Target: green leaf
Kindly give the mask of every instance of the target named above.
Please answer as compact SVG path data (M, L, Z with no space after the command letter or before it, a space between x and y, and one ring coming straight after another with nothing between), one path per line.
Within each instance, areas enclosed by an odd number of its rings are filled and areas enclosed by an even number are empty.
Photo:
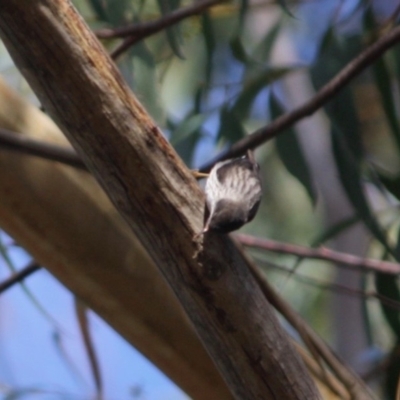
M291 12L289 9L287 4L285 0L277 0L277 2L285 13L293 18L295 18L295 17Z
M278 154L281 160L289 173L297 179L304 187L314 206L315 205L317 196L308 166L299 142L293 129L289 129L285 134L278 135L275 142ZM272 118L274 119L283 114L283 109L273 94L270 95L270 109Z
M204 114L197 114L195 115L191 115L182 122L179 125L176 129L172 132L170 142L174 147L182 141L187 139L192 134L199 130L199 129L207 118Z
M89 0L89 2L92 8L100 21L110 22L108 16L104 2L101 0Z
M296 69L288 67L286 68L266 68L253 75L252 78L248 78L246 79L242 90L235 102L232 108L237 117L241 119L247 118L254 101L260 92L269 85L280 79L288 73Z
M183 139L178 143L174 146L175 150L186 164L187 165L191 165L192 163L193 155L197 145L199 139L201 135L200 131L199 130L194 132L190 135Z
M396 106L394 100L392 90L392 79L389 73L388 66L387 66L384 58L379 58L375 63L372 68L374 74L375 82L380 93L382 102L383 108L394 138L397 145L400 151L400 127L399 122L397 116Z
M358 162L363 158L364 152L360 134L360 126L356 109L354 103L352 90L348 87L344 87L339 93L335 95L325 107L326 112L331 120L331 124L338 128L342 134L342 139L346 145ZM311 70L311 76L314 84L317 90L325 84L361 51L361 45L359 37L346 38L346 42L339 42L334 36L329 47L327 47L323 53L319 54L319 58Z
M352 226L360 221L360 216L356 215L345 219L326 229L313 240L311 244L312 247L318 247L325 243L336 236L340 234Z
M208 11L202 15L202 32L204 37L204 41L206 50L206 67L205 80L208 85L211 80L213 65L213 57L215 50L216 46L216 42L214 30L211 19Z
M389 397L387 398L394 398L397 390L398 379L400 372L400 359L398 353L398 348L400 341L400 318L399 311L390 307L382 302L380 302L383 315L389 326L396 338L396 343L392 351L391 357L389 358L390 363L386 370L385 381L386 391ZM375 284L377 292L380 296L384 297L398 303L400 302L400 293L398 285L398 277L381 273L377 273L375 276ZM400 229L398 233L396 249L397 259L400 260Z
M265 61L269 60L272 49L276 42L279 33L282 27L282 19L279 19L277 23L269 30L261 41L256 47L252 54L253 58L261 61Z
M239 16L239 25L237 31L237 35L240 36L243 30L245 23L245 18L247 14L247 12L249 8L249 0L242 0L240 1Z
M378 58L372 66L372 70L375 80L376 85L380 93L383 107L385 114L396 143L400 151L400 127L397 115L396 107L392 89L393 85L393 80L389 71L389 67L387 61L388 59L386 55ZM368 6L365 11L363 21L365 29L369 35L373 34L376 30L377 24L372 8Z
M206 118L205 116L192 112L184 121L179 124L175 124L172 120L167 120L167 126L171 133L171 141L173 141L175 150L187 165L191 165L194 152L197 146L199 140L202 135L202 124Z
M391 399L397 399L398 397L396 396L400 372L400 362L399 349L399 345L400 344L396 343L392 350L391 354L388 355L389 364L386 368L385 379L385 389L386 397L384 398Z
M122 72L126 80L133 85L133 89L146 109L157 122L159 125L163 126L165 122L165 114L161 104L159 92L160 92L159 81L157 76L156 65L153 56L146 46L144 42L140 42L129 51L126 65Z
M230 47L233 55L235 59L244 64L246 64L249 62L249 58L239 36L236 36L230 40Z
M245 136L245 132L241 122L237 116L232 110L227 107L223 107L221 111L220 118L220 125L219 130L217 136L218 139L226 139L230 143L234 143L239 140Z
M380 273L376 273L375 278L375 283L378 294L394 301L395 302L400 303L400 294L399 289L397 283L397 277L391 275ZM380 303L381 308L384 316L389 326L393 332L397 339L397 341L400 341L400 325L399 310L387 305Z
M400 176L392 177L385 176L382 174L378 174L380 182L385 188L387 190L394 196L399 200L400 200Z
M338 128L334 126L331 135L333 147L333 151L341 182L344 189L349 199L356 211L370 231L389 253L395 256L393 250L388 243L386 237L371 211L364 193L358 162L348 147L344 139L342 134Z
M175 24L174 26L170 26L165 30L168 42L175 55L180 58L184 60L184 57L181 46L182 42L183 42L179 24ZM180 0L157 0L160 9L163 16L164 16L177 9L180 5Z
M120 0L116 1L112 0L91 0L91 4L94 9L96 13L102 20L107 22L113 26L119 26L128 23L133 21L127 19L127 15L134 15L132 2L129 0Z

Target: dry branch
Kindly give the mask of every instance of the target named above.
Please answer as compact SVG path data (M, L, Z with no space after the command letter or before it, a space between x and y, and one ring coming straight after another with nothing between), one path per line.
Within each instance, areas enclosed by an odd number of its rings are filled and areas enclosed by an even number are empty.
M133 96L99 43L67 0L11 0L0 4L0 34L14 60L47 110L64 132L150 254L177 295L211 356L237 398L246 399L313 399L320 398L311 379L255 280L249 272L246 260L227 236L207 235L202 246L192 240L193 235L199 231L202 225L203 196L194 179L141 106Z
M41 269L41 266L39 265L34 261L27 266L21 270L15 273L10 277L0 283L0 294L4 292L10 288L17 283L21 282L30 275L37 271Z
M398 263L361 257L346 253L336 251L325 247L313 248L286 243L278 242L273 240L261 238L249 235L241 234L236 234L235 237L244 246L261 249L283 254L287 254L297 256L301 258L308 258L324 260L336 263L340 266L361 270L365 272L376 272L396 275L400 275L400 264Z

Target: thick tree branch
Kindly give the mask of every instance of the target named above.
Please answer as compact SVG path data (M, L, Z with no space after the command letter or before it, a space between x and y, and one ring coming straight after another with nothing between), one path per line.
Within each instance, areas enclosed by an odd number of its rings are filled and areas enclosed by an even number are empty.
M302 119L313 114L330 100L355 77L361 73L366 68L372 64L386 51L395 45L400 41L400 27L396 27L384 36L371 45L360 54L346 66L330 81L317 92L311 99L301 106L279 117L265 127L259 129L253 133L240 140L208 162L199 170L202 172L208 172L216 162L226 159L236 157L242 155L249 149L253 149L273 138Z
M320 397L304 366L278 321L271 306L263 295L256 281L249 272L247 261L228 236L210 234L205 236L202 244L191 239L202 228L204 196L194 179L142 107L134 97L102 47L67 0L11 0L0 3L0 34L12 57L49 113L62 129L125 219L149 252L182 304L205 346L236 397L242 399L316 399Z
M75 151L71 148L66 147L31 138L26 135L20 134L1 128L0 129L0 149L7 149L26 154L37 156L46 159L63 163L70 166L84 170L87 170L86 167Z
M325 260L340 264L346 267L359 269L367 272L378 272L396 275L400 274L400 264L392 262L364 258L353 255L332 250L325 247L313 248L274 241L269 239L260 238L249 235L241 234L236 234L235 237L239 242L245 246L261 249L283 254L288 254L304 258L309 258Z
M205 350L174 294L147 253L113 206L92 176L61 164L44 162L37 157L19 156L10 151L0 151L0 227L6 231L71 292L81 299L122 336L186 392L189 397L197 400L212 399L231 400L232 396ZM49 117L7 87L0 78L0 126L48 143L55 143L67 146L66 139Z

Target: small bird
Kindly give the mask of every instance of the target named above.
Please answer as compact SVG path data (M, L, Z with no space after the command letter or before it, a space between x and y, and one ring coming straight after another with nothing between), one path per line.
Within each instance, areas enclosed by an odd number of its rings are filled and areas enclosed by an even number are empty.
M253 152L249 150L245 156L217 163L212 169L205 186L206 202L205 223L201 235L209 231L214 231L222 233L227 233L238 229L243 225L253 219L258 209L262 195L261 181L259 171L259 166L254 159Z

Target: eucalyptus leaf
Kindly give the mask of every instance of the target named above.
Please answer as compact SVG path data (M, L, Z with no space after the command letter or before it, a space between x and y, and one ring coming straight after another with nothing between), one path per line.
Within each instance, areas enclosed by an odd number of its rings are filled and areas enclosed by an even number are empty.
M156 68L156 64L152 55L143 42L142 42L133 47L129 53L129 57L131 57L131 69L128 67L123 70L123 73L128 82L133 82L133 89L147 110L159 125L163 126L165 123L165 113L162 107L159 94L160 91L158 78ZM129 76L125 76L126 72Z
M200 128L206 119L207 117L202 114L197 114L195 115L191 115L178 125L178 127L171 133L171 137L170 141L173 146L175 146L182 141L186 139Z
M348 147L341 133L337 127L333 127L331 135L333 147L333 152L342 185L349 199L357 213L374 236L384 247L390 254L394 255L393 249L391 247L388 243L386 237L371 211L363 189L361 175L358 163L356 159Z
M353 157L359 162L363 159L364 151L360 134L360 125L353 97L353 93L350 87L345 87L330 100L325 109L331 121L331 124L337 127L343 135L341 140L345 141L346 146L351 152ZM315 64L311 69L311 78L317 90L324 85L349 62L360 53L361 47L360 37L352 37L344 42L340 42L333 37L329 45L322 53L318 54L318 58Z
M242 32L244 27L245 22L245 18L247 14L249 7L249 0L242 0L240 1L239 16L239 26L237 32L238 35L239 37Z
M357 215L353 216L345 219L329 227L321 233L312 241L311 246L314 247L318 247L322 245L331 239L339 235L360 221L360 217Z
M290 129L286 132L277 136L275 140L276 148L279 156L287 171L301 183L305 189L314 206L317 200L317 196L309 169L300 144L293 129ZM271 116L275 119L283 113L283 109L273 94L270 95L270 106Z
M277 2L285 13L293 18L295 18L295 17L291 12L285 0L277 0Z
M202 16L201 20L202 24L202 30L206 51L206 57L205 80L208 86L211 81L212 72L213 68L213 56L215 51L216 45L216 40L213 26L212 21L210 17L209 12L205 12Z
M104 1L100 0L89 0L89 3L94 11L98 19L105 22L111 22L109 19L107 11L105 6Z
M400 200L400 176L392 177L387 177L382 174L379 174L380 183L385 187L385 189L389 191L392 195L396 197L397 200Z
M254 101L261 91L274 82L280 79L287 74L295 70L295 68L285 67L277 68L266 68L258 72L251 77L246 79L243 85L243 87L232 108L236 115L241 119L247 118Z
M375 82L379 91L381 95L382 103L384 111L392 133L400 153L400 127L397 114L397 107L394 100L392 90L392 80L390 76L389 71L384 58L379 58L375 63L372 68L374 74Z
M272 49L275 44L282 27L282 19L279 19L277 23L268 31L264 37L256 47L252 53L252 57L263 62L268 60L270 56Z
M249 58L247 53L245 49L239 36L236 36L230 40L230 47L233 55L235 59L244 64L246 64L249 62Z
M184 59L182 48L182 43L183 41L181 33L179 24L175 24L175 25L167 27L165 30L168 42L175 55L180 58ZM164 16L177 9L180 5L180 0L157 0L158 5L163 16Z
M378 294L384 297L392 300L400 304L400 294L399 289L397 283L398 278L392 275L380 273L377 273L375 277L375 283ZM381 308L385 318L389 326L396 337L398 342L400 342L400 324L399 311L387 305L381 303Z
M241 122L233 111L227 107L223 107L221 111L220 118L220 125L219 130L217 136L218 139L225 139L230 143L234 143L239 140L245 136L245 132Z

